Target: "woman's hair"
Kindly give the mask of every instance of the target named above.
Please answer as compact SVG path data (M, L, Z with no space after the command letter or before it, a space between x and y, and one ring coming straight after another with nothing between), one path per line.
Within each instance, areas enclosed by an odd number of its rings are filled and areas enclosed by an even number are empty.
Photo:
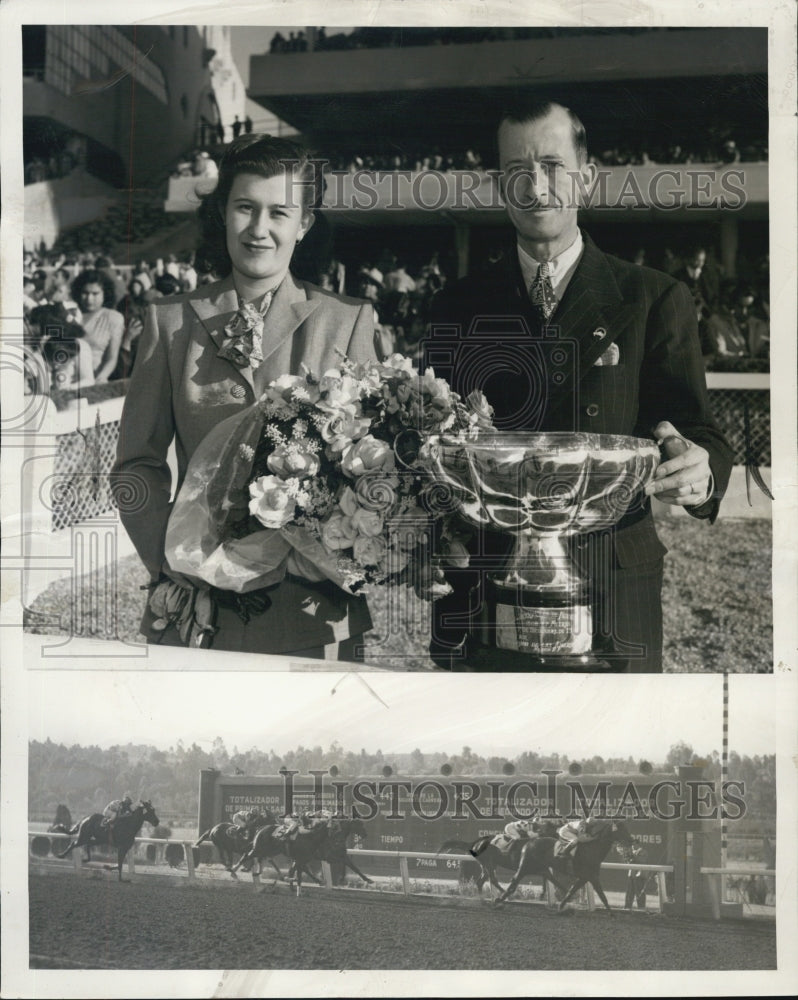
M220 277L226 277L233 269L226 245L225 217L227 201L235 179L239 174L246 173L268 178L292 170L301 188L302 208L309 213L321 203L324 187L321 162L312 160L304 147L292 140L257 134L250 134L233 141L220 159L218 180L214 190L201 198L198 214L200 229L200 243L196 255L195 266L198 272L213 272Z
M116 290L113 280L105 272L91 268L81 271L71 284L71 293L74 301L80 305L80 298L85 287L90 284L98 284L103 288L103 308L113 308L116 301Z

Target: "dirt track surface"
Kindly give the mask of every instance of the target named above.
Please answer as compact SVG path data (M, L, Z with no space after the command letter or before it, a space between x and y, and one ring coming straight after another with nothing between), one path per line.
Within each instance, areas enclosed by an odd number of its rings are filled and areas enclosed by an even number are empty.
M345 895L325 896L310 889L298 898L284 891L255 893L249 883L223 890L140 880L125 885L106 878L77 878L68 874L29 878L31 966L138 969L616 969L761 969L776 968L775 925L700 922L641 915L577 912L562 916L538 906L510 906L497 910L480 903L436 905L431 903Z

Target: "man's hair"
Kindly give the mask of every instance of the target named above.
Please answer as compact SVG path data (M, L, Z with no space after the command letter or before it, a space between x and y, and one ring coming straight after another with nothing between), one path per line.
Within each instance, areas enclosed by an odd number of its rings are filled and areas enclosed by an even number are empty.
M307 150L292 140L261 134L249 133L233 141L220 159L218 180L214 190L201 198L198 214L201 240L195 256L195 265L198 271L212 272L222 278L231 273L232 264L226 245L225 215L228 198L236 176L243 173L269 178L291 170L299 183L303 210L309 212L321 205L324 188L322 164L311 159Z
M553 111L559 108L566 112L571 123L573 143L579 165L582 166L587 160L587 147L586 132L583 124L579 118L571 109L556 101L531 97L528 95L518 94L507 100L500 112L496 132L498 148L498 131L502 124L506 122L518 124L524 124L537 121L547 116Z

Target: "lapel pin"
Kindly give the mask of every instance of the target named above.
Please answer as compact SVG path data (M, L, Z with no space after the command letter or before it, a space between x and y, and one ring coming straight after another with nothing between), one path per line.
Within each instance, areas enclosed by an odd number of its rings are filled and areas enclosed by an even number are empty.
M593 337L599 339L604 339L606 336L606 328L600 327L593 331Z
M231 390L231 394L236 398L243 398L246 394L246 388L236 383Z

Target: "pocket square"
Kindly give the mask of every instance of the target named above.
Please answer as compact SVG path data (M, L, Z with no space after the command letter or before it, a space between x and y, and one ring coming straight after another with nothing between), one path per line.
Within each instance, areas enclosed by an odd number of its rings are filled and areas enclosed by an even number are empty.
M620 358L620 351L617 343L612 343L599 357L594 363L594 366L618 366Z

